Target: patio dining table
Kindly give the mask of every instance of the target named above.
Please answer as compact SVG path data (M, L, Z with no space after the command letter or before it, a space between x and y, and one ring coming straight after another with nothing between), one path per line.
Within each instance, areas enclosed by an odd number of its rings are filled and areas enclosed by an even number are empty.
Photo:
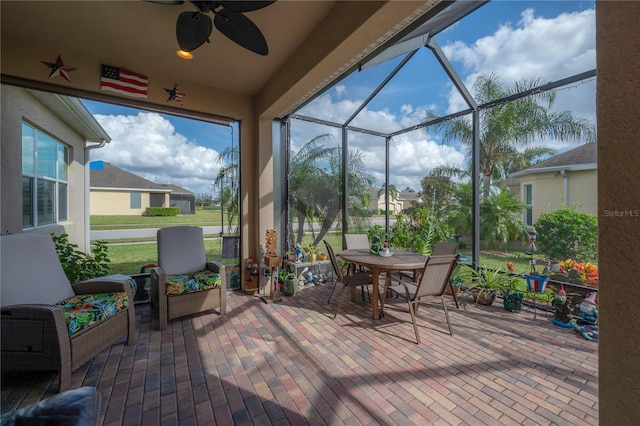
M414 275L424 267L427 257L419 253L400 251L395 251L391 256L383 256L372 253L367 249L349 249L344 251L339 255L344 261L371 269L373 283L378 283L373 285L372 310L372 319L379 319L379 308L378 306L380 298L379 281L381 272L386 274L386 280L390 279L392 271L413 271ZM352 293L352 300L355 301L356 296L354 290Z

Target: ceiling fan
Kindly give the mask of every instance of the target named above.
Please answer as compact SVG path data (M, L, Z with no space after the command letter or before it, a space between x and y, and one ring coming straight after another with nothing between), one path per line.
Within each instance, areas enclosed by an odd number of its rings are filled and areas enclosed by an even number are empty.
M244 48L261 55L266 56L269 52L267 43L260 29L247 17L243 13L261 9L275 2L274 1L190 1L195 7L195 11L188 11L180 13L176 25L176 35L181 51L188 53L196 49L206 42L210 42L209 38L214 25L224 35ZM145 0L152 3L176 5L184 4L183 0ZM209 15L209 11L214 15L213 21Z

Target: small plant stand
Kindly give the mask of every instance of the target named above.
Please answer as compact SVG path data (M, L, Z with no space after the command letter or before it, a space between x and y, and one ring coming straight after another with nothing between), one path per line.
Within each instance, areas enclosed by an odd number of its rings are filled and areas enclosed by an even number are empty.
M277 290L277 276L276 269L282 266L283 258L281 257L266 255L264 258L264 262L265 266L270 268L271 272L268 285L265 288L265 292L269 292L269 295L262 295L261 298L262 301L268 304L272 303L281 302L282 299Z
M527 283L528 293L532 295L533 303L534 315L534 319L536 319L537 313L537 296L540 294L544 294L549 282L549 276L541 276L525 274L524 275Z

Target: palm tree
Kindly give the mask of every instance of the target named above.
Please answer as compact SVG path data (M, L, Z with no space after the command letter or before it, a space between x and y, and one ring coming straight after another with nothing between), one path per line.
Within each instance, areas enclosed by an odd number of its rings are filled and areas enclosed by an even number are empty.
M231 232L233 222L239 213L239 184L238 162L239 154L237 145L230 145L220 152L216 160L218 163L222 165L217 174L213 183L213 188L220 187L219 197L218 197L221 207L227 214L228 230Z
M343 200L342 183L342 151L339 147L330 152L326 169L323 169L322 179L312 188L316 203L315 205L321 221L321 228L313 243L315 245L321 242L325 235L339 218L342 211ZM371 186L372 180L365 171L364 153L358 149L353 149L348 152L346 170L349 196L347 200L350 217L357 222L366 215L365 207L368 196L367 187Z
M472 199L472 187L470 183L460 183L453 186L451 194L451 199L448 205L446 206L444 215L446 223L451 227L456 235L471 235Z
M302 242L304 231L304 223L310 219L317 218L321 221L321 227L312 244L318 244L339 218L342 211L343 198L342 189L342 150L338 147L326 147L323 142L331 135L325 134L316 137L309 141L297 152L293 155L290 164L289 186L290 196L290 207L294 210L297 220L297 233L293 229L293 223L289 223L289 246ZM351 150L348 156L347 169L349 188L349 211L356 222L366 215L366 207L369 197L366 187L371 185L372 181L364 171L364 153L359 150Z
M480 110L480 172L482 177L483 195L488 197L493 178L505 175L502 168L511 163L509 159L518 156L522 148L541 148L531 145L539 138L551 137L561 140L571 139L575 140L584 139L588 142L595 140L595 126L586 119L573 117L569 111L556 112L551 111L555 98L555 91L540 92L492 107ZM510 88L505 87L496 74L490 73L478 77L473 86L477 103L483 104L541 86L541 78L523 79ZM444 141L460 141L470 149L472 145L472 123L467 119L461 117L434 125L436 129L444 129Z
M499 188L492 187L489 196L482 198L480 206L480 237L485 240L491 245L497 243L505 245L510 241L525 237L528 233L528 228L522 219L521 214L527 206L516 199L515 195L506 187ZM471 183L461 183L454 186L451 197L451 201L445 211L446 222L457 235L469 235L471 231L471 222L472 188Z
M496 180L503 180L513 173L535 164L540 161L556 154L556 150L551 148L538 146L539 147L530 147L521 152L516 152L513 154L505 157L501 162L500 167L496 170L500 173L493 177Z
M509 241L513 241L526 236L528 232L528 228L522 219L522 214L526 206L515 197L514 193L505 187L499 188L493 188L488 197L483 197L480 208L480 235L491 245L495 243L503 244L504 248Z
M300 150L294 153L291 158L289 166L289 203L297 218L297 236L293 229L293 220L289 224L289 244L291 248L297 243L301 243L304 232L304 225L307 218L315 215L314 191L309 189L323 183L322 177L323 173L318 164L329 156L331 151L338 148L330 148L323 145L326 139L331 138L331 134L323 134L313 138L302 146Z

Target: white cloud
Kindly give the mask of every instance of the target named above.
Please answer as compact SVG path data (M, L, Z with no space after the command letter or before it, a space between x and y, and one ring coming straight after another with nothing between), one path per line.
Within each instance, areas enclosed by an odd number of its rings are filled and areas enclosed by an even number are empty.
M483 73L496 72L507 86L523 78L540 77L543 82L553 81L595 68L595 11L592 9L574 13L563 13L554 18L537 17L533 8L521 12L521 17L515 26L509 23L499 26L493 34L481 38L469 45L459 41L443 47L445 54L459 70L467 87L471 89L476 78ZM390 150L391 160L391 183L400 188L411 187L420 191L420 182L435 166L445 164L463 167L466 154L459 149L438 144L423 128L393 138ZM404 96L396 111L388 108L373 110L367 107L349 124L355 127L387 133L408 128L423 121L428 111L438 111L436 103L417 107L406 101ZM341 85L307 105L302 114L336 123L344 123L362 103L364 99L349 99L345 97L349 91ZM384 180L384 138L353 132L349 132L349 147L363 150L367 169L379 186ZM572 111L575 116L595 121L595 86L590 82L577 89L558 91L556 109ZM340 129L294 121L293 134L295 142L292 146L296 150L314 136L323 133L332 133L335 145L341 142ZM467 105L451 85L446 102L449 113L466 109ZM546 144L561 152L576 145L567 142L545 141Z
M401 189L408 187L420 191L420 181L436 166L446 164L463 166L464 156L460 151L448 146L442 146L430 138L423 128L396 136L392 139L390 149L391 183ZM387 109L373 111L365 108L352 123L354 127L387 133L407 128L424 120L426 107L416 108L406 103L400 110L400 116ZM349 132L349 149L359 149L363 154L367 172L374 180L378 187L384 182L385 166L385 138L357 132ZM346 100L334 101L329 93L320 97L306 107L304 113L306 115L337 123L344 121L356 108L362 104L362 100ZM319 126L305 122L294 120L292 128L292 149L296 150L317 135L328 133L333 136L332 144L339 145L341 141L340 129L326 126Z
M218 152L212 149L201 146L176 132L171 122L157 113L140 112L136 115L93 115L113 140L103 148L92 151L92 160L102 160L156 183L177 185L196 193L212 193L211 185L220 167L217 162Z
M507 86L519 80L540 77L544 83L554 81L594 69L596 65L595 38L595 9L590 9L572 13L563 13L554 18L545 18L535 15L534 9L525 9L515 27L509 23L501 25L494 34L478 39L470 46L460 41L444 46L443 50L451 62L462 64L465 76L464 81L470 91L478 75L495 72ZM583 112L580 116L595 121L595 92L583 91L580 97L573 96L573 102L563 104L562 109ZM466 105L455 89L451 86L448 113L465 109ZM587 111L582 107L586 104L592 103L594 108Z

